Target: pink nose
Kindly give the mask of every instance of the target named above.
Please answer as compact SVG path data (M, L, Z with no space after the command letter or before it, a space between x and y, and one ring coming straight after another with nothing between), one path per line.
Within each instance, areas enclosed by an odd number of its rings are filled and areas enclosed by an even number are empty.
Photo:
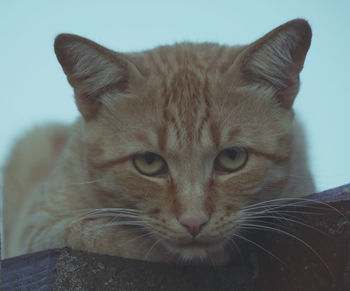
M184 227L186 227L190 234L194 237L196 237L200 232L202 228L208 221L209 220L207 216L202 216L198 217L190 217L180 218L179 221Z

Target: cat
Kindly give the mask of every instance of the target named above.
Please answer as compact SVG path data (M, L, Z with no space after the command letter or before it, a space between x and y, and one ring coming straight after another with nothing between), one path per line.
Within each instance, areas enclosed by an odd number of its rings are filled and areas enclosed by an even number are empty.
M30 252L67 246L77 249L141 260L172 262L176 261L225 263L231 258L236 240L245 221L272 201L278 202L286 198L298 197L314 192L315 187L308 165L303 129L293 111L293 103L299 89L299 77L311 40L311 28L306 20L295 19L276 28L250 45L226 46L213 43L180 43L135 53L117 53L79 36L67 34L57 35L54 48L58 59L74 91L76 103L82 116L71 126L51 124L36 129L18 141L4 170L3 208L3 257L7 258Z

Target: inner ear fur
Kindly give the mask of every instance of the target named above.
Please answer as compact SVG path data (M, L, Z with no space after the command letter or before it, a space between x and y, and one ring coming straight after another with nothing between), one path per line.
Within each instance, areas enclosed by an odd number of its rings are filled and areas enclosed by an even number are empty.
M310 25L304 19L296 19L282 25L273 30L244 49L239 58L240 73L245 84L256 84L267 87L273 90L278 101L284 108L291 108L299 89L299 74L302 70L306 55L310 46L312 34Z
M128 86L128 61L120 54L116 53L101 46L94 42L79 36L70 34L61 34L56 37L54 46L56 55L66 75L69 82L74 89L76 101L79 110L86 119L93 118L97 113L101 105L100 99L103 94L109 91L117 91L122 92L126 90Z

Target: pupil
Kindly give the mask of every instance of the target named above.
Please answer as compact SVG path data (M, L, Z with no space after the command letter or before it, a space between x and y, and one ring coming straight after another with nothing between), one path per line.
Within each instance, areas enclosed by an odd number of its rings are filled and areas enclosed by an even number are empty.
M151 164L153 163L155 159L155 155L152 153L146 153L144 156L146 163L150 165Z
M235 160L237 156L237 151L233 150L228 150L227 153L228 157L232 160Z

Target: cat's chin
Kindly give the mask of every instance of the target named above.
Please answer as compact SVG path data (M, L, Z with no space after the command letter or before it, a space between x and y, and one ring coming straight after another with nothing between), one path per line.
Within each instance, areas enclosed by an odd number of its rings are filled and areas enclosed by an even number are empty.
M179 258L185 263L206 263L210 264L219 265L225 264L231 259L231 255L223 246L221 242L215 243L209 243L197 242L182 244L175 244L166 242L168 243L164 243L165 248L171 253L175 255Z

